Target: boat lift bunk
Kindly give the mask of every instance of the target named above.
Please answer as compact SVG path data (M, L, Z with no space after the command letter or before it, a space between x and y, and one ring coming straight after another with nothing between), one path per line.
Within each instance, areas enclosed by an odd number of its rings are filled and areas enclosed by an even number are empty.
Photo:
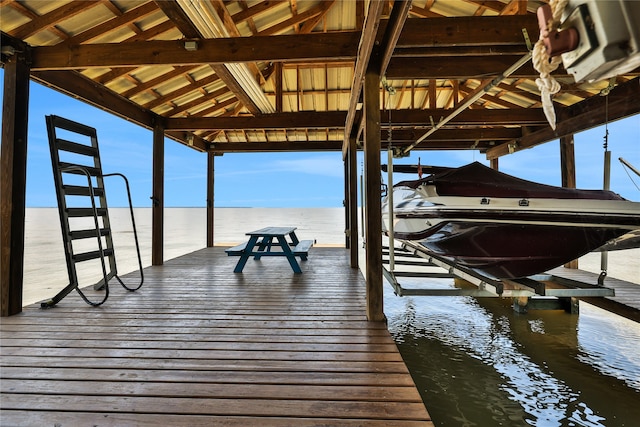
M463 296L513 298L514 309L519 312L525 312L529 309L561 309L573 313L578 313L577 297L606 297L615 295L614 289L573 279L562 277L549 273L518 279L493 279L453 263L449 260L427 252L421 245L410 241L396 240L401 247L386 248L384 253L389 257L383 260L383 274L398 296ZM418 279L449 278L457 278L476 287L437 288L417 286L413 287L402 286L402 278ZM395 266L412 266L412 271L396 269ZM434 270L433 267L439 267L446 272Z

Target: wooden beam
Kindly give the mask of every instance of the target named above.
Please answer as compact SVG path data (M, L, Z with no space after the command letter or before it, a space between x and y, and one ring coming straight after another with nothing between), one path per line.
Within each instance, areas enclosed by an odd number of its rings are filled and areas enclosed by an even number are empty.
M397 48L424 47L482 46L525 46L525 41L522 30L526 29L531 40L537 40L539 36L539 29L536 14L508 16L489 16L477 17L473 16L461 17L431 18L426 21L422 19L407 19L397 44Z
M359 34L354 32L340 32L269 36L238 37L198 40L198 51L187 51L184 46L185 40L163 40L77 45L64 45L44 46L33 48L33 70L44 70L81 69L100 67L123 67L153 65L176 65L219 64L240 62L273 61L286 61L355 60L357 53Z
M29 81L28 48L22 45L22 52L9 58L4 64L4 80L2 118L2 137L0 157L0 317L10 316L22 312L25 222L27 155L27 139L29 108ZM3 47L6 42L3 36Z
M175 1L157 0L152 0L174 24L182 33L187 39L195 39L202 38L202 36L182 9Z
M342 141L286 141L280 142L272 141L267 143L261 142L240 142L236 143L228 142L217 142L210 145L209 151L216 153L266 152L291 152L330 151L340 151L342 147Z
M365 184L366 204L365 208L366 234L366 276L367 316L369 321L385 321L383 302L382 247L381 190L381 166L380 153L381 149L380 134L380 83L379 64L372 60L367 68L364 85L364 113L365 127L364 134Z
M154 125L153 132L152 176L152 265L156 266L163 265L163 256L164 234L163 232L164 226L164 129L160 121Z
M206 227L207 241L207 247L213 247L215 238L214 231L214 214L215 210L214 195L215 167L215 154L210 152L211 153L207 153L207 193L206 197L207 211L207 223Z
M221 130L242 129L253 130L257 129L308 128L325 128L340 129L344 124L347 112L341 111L330 111L326 112L308 112L276 113L253 117L242 116L238 117L202 117L170 118L165 120L166 130ZM547 122L542 109L523 109L512 110L497 109L491 110L466 110L450 121L450 126L545 126ZM451 113L452 109L437 109L409 110L392 113L392 126L397 127L403 127L430 126L431 120L437 121ZM484 129L477 135L501 139L502 132L513 135L514 129L503 129L499 131ZM471 138L474 131L460 129L458 134ZM388 118L388 113L385 109L381 114ZM397 135L403 135L401 129ZM452 133L451 138L457 138ZM386 121L382 126L387 127ZM442 131L448 132L449 128Z
M393 54L409 13L412 6L412 0L394 0L393 7L385 31L381 44L381 48L382 56L380 62L380 75L384 77L388 65Z
M440 58L434 57L406 58L392 58L386 73L388 79L400 80L419 79L458 79L463 80L475 78L483 80L489 77L498 76L518 60L522 56L503 55L499 56L468 56ZM511 77L518 78L534 78L540 75L531 64L526 64L512 74ZM555 77L567 77L568 73L560 66L554 74Z
M166 119L165 125L167 130L208 130L231 129L271 129L294 128L340 128L344 125L344 121L346 117L346 112L342 111L328 111L326 112L304 112L282 113L265 114L258 117L248 117L244 116L236 117L204 117L172 118Z
M33 78L44 85L66 94L74 98L78 98L89 104L152 130L156 115L140 106L120 96L79 73L74 71L36 71L31 73Z
M528 50L526 44L520 45L490 46L444 46L422 47L412 47L402 48L397 46L393 54L393 58L435 58L466 57L491 56L502 56L506 55L519 56L526 54Z
M357 51L357 58L354 70L354 76L352 84L348 111L345 123L345 138L343 142L343 157L345 156L349 138L353 126L358 104L360 100L365 72L368 67L380 24L380 20L384 3L381 1L373 1L369 3L369 8L365 20Z
M579 103L556 111L558 122L555 131L549 126L521 137L521 138L502 144L487 151L487 159L502 156L514 151L518 151L538 145L567 135L576 133L604 124L606 120L613 121L640 113L640 102L629 102L640 98L640 78L635 78L617 86L609 93L608 108L606 107L607 99L603 96L594 96ZM607 109L609 114L604 114Z
M504 109L489 109L467 110L463 111L449 122L448 125L453 126L509 126L514 125L519 126L544 126L548 124L543 112L541 108L537 109L527 109L523 108L510 110ZM392 111L392 122L393 126L431 126L431 120L438 122L443 118L448 116L454 110L441 108L439 109L424 109ZM382 117L388 117L388 113L385 109L382 113Z
M480 127L476 128L444 128L439 130L428 138L428 143L450 141L503 141L516 139L523 135L521 128L513 127L495 127L491 128L485 127ZM426 131L423 129L394 129L391 134L393 141L397 143L406 142L412 142L418 139ZM388 125L384 123L385 128L381 130L381 140L386 141L389 134Z
M105 111L149 129L153 129L154 124L160 117L152 112L122 97L75 71L41 71L31 73L33 79L46 86L87 103ZM196 139L193 147L205 152L208 147L208 143L205 144L202 140ZM188 140L179 138L180 133L167 132L167 136L186 144Z

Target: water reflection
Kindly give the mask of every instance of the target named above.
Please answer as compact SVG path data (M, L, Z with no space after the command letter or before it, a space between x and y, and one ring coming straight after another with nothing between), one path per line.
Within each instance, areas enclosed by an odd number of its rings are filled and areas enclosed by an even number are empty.
M531 311L525 315L515 314L506 300L459 297L396 297L388 286L385 303L390 328L422 394L436 425L449 426L527 425L546 426L613 426L636 425L640 412L637 402L640 395L640 328L636 324L583 303L579 317L558 311Z

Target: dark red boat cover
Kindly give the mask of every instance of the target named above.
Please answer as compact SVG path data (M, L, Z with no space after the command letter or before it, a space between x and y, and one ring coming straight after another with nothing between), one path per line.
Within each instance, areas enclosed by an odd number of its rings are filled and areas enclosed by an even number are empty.
M435 185L438 195L443 196L462 196L520 198L588 199L609 200L626 200L614 192L602 190L590 190L572 189L542 184L514 177L490 168L478 162L476 162L457 168L452 168L446 171L429 176L420 180L400 182L394 186L405 186L416 189L422 184Z

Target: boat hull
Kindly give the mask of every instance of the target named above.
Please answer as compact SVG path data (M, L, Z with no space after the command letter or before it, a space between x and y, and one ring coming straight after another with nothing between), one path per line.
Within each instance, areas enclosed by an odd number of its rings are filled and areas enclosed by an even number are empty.
M472 223L445 222L427 231L431 234L421 238L416 237L407 239L417 241L430 252L484 275L496 278L518 278L530 276L559 266L585 254L613 239L623 234L625 230L593 227L589 228L571 227L561 227L550 225L499 224L478 222Z

